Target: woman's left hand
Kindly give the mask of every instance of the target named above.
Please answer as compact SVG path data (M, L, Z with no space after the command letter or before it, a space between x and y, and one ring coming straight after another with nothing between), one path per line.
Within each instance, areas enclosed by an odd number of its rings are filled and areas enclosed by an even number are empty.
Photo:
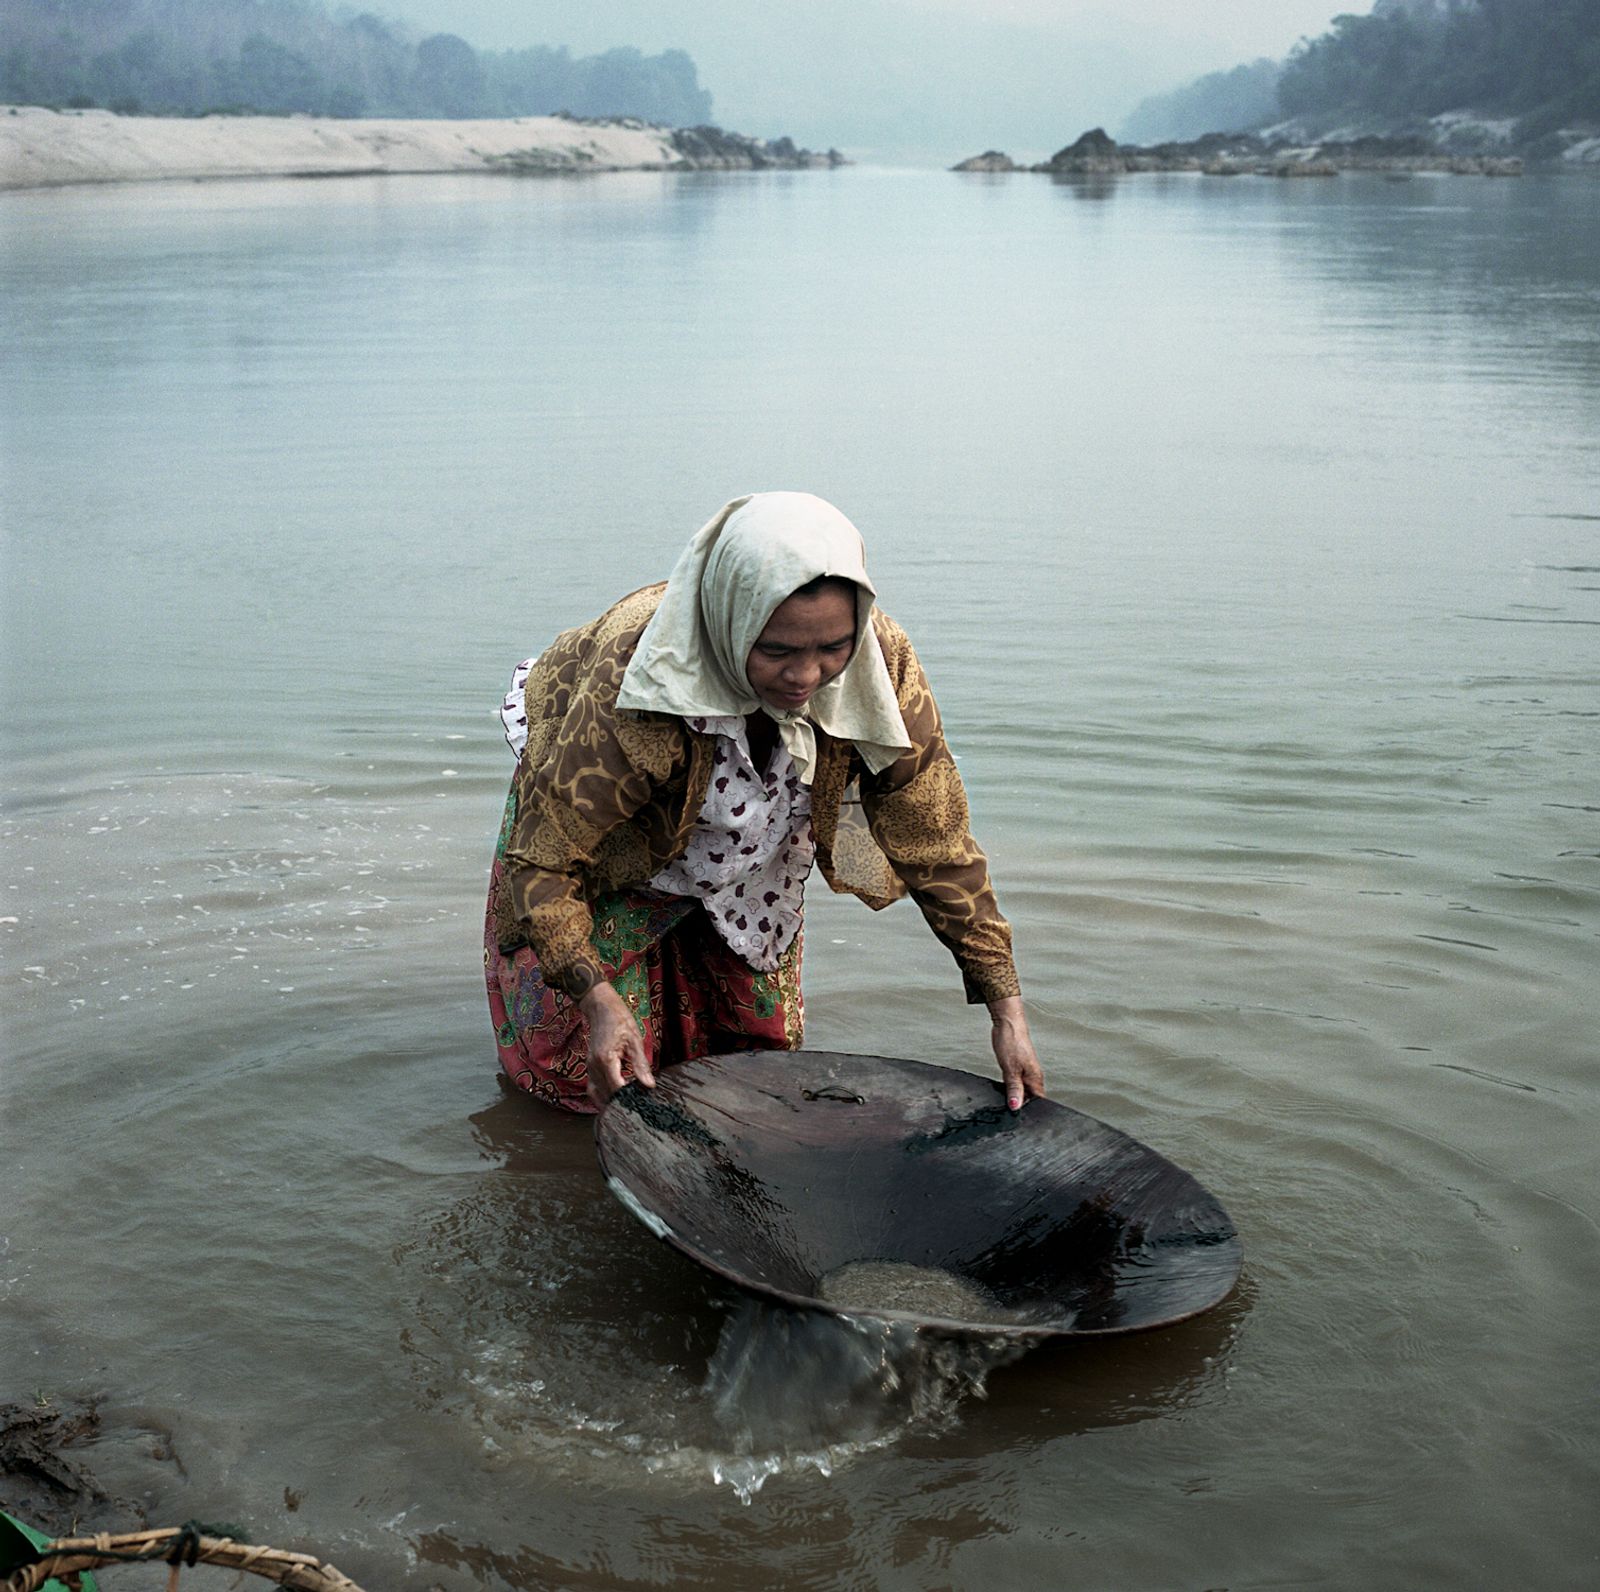
M1026 1098L1045 1096L1043 1073L1030 1036L1021 996L1010 996L987 1003L992 1025L991 1042L1002 1076L1009 1110L1020 1110Z

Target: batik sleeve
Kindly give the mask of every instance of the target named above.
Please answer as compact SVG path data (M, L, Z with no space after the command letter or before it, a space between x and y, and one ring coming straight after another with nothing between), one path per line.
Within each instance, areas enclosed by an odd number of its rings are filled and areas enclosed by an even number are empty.
M936 937L951 951L963 975L968 1001L978 1004L1020 993L1013 956L1011 930L998 907L985 855L971 834L967 794L945 741L938 707L910 641L895 623L879 616L879 634L912 749L887 768L862 780L863 806L875 840L906 885Z
M572 692L551 734L531 740L514 776L517 812L505 853L512 911L534 949L546 982L577 1000L605 976L590 942L593 919L582 880L602 841L639 812L682 757L683 726L665 715L631 715L615 709L615 692L585 684ZM530 721L538 709L530 702Z

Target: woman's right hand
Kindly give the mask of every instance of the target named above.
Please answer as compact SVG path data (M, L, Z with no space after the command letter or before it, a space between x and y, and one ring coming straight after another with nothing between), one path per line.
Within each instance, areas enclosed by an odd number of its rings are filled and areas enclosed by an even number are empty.
M627 1083L624 1068L631 1068L633 1077L646 1088L654 1088L655 1079L640 1029L628 1005L609 982L600 982L581 998L579 1005L588 1025L588 1091L597 1108L603 1108L612 1096Z

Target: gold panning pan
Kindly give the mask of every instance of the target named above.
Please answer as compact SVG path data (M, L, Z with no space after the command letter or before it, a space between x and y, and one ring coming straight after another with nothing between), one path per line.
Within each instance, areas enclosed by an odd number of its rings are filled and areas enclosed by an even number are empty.
M1191 1175L1118 1129L1051 1100L1033 1100L1018 1114L1007 1110L997 1083L967 1073L906 1060L832 1053L766 1051L704 1058L662 1070L654 1091L631 1085L615 1096L596 1122L597 1151L610 1190L659 1237L742 1288L799 1308L904 1321L940 1330L1033 1338L1131 1333L1177 1323L1219 1304L1238 1280L1243 1252L1235 1227L1215 1198Z

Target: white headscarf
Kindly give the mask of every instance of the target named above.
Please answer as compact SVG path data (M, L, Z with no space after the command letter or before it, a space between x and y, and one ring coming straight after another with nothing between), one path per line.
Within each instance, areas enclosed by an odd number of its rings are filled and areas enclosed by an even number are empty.
M764 711L773 719L805 785L811 784L817 756L813 724L837 739L853 741L870 771L879 772L911 747L871 619L876 592L866 573L864 547L857 529L837 508L806 492L766 492L731 500L695 535L671 572L667 589L631 660L618 699L618 707L690 717L726 717ZM796 589L819 576L837 576L852 581L858 590L856 645L849 664L799 711L788 713L763 703L745 676L749 653L777 607Z

